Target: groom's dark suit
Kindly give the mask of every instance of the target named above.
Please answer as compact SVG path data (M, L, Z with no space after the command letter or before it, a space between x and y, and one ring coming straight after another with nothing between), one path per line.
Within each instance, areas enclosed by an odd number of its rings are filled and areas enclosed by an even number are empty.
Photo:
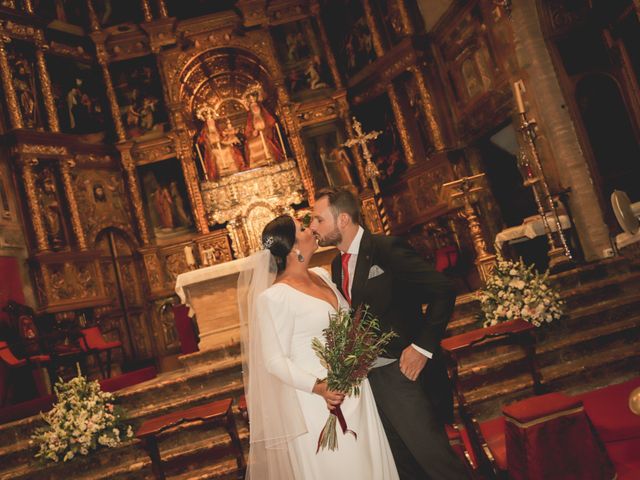
M442 423L452 419L452 395L444 364L441 358L439 345L453 311L456 296L452 284L446 277L429 266L415 251L399 238L371 234L365 230L360 243L351 291L352 307L368 304L373 314L379 318L382 331L393 329L399 336L390 342L384 356L398 359L406 347L413 344L433 354L416 382L412 382L403 375L397 362L371 370L369 378L385 429L402 479L452 479L467 478L464 468L450 448ZM341 257L339 254L332 263L332 279L342 292L342 270ZM427 312L423 313L423 304L428 304ZM419 471L418 463L427 475Z

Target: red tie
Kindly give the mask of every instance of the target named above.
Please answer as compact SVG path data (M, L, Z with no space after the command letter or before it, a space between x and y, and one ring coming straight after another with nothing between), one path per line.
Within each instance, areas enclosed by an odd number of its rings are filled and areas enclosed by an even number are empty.
M351 300L349 289L349 272L348 265L351 254L347 253L343 253L341 258L342 262L342 288L345 298L350 306Z

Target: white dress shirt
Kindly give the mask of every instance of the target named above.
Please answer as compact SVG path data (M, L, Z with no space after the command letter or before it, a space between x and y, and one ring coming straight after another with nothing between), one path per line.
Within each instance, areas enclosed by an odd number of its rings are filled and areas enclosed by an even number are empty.
M348 262L349 283L348 288L349 297L352 298L351 294L354 275L356 267L358 254L364 231L363 227L359 226L358 231L348 248L347 251L341 253L347 253L351 255ZM434 356L432 353L412 343L411 346L420 353L430 359Z

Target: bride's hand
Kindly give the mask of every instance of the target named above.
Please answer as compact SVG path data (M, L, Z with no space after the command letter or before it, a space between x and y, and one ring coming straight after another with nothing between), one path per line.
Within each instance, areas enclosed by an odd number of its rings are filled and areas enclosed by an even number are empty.
M329 390L326 381L316 382L313 389L313 393L317 394L323 397L327 404L327 409L332 410L343 402L345 395L340 392Z

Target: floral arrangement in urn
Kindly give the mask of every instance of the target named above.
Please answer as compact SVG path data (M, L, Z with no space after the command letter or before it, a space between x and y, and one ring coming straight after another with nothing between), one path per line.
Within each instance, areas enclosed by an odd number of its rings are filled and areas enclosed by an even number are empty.
M483 327L495 326L499 323L520 318L538 327L545 323L549 323L562 317L564 303L561 299L559 293L550 286L548 279L549 271L541 274L535 271L533 265L528 267L524 263L521 258L517 261L507 260L498 255L496 266L488 279L484 290L479 291L479 299L481 304Z
M55 462L67 462L79 455L85 455L101 446L114 447L119 445L123 439L133 437L132 426L125 426L122 421L122 411L113 403L115 395L101 390L98 381L88 381L78 370L78 375L66 383L60 378L54 387L57 401L51 410L42 416L47 425L37 430L31 437L32 444L38 445L38 451L35 456Z

